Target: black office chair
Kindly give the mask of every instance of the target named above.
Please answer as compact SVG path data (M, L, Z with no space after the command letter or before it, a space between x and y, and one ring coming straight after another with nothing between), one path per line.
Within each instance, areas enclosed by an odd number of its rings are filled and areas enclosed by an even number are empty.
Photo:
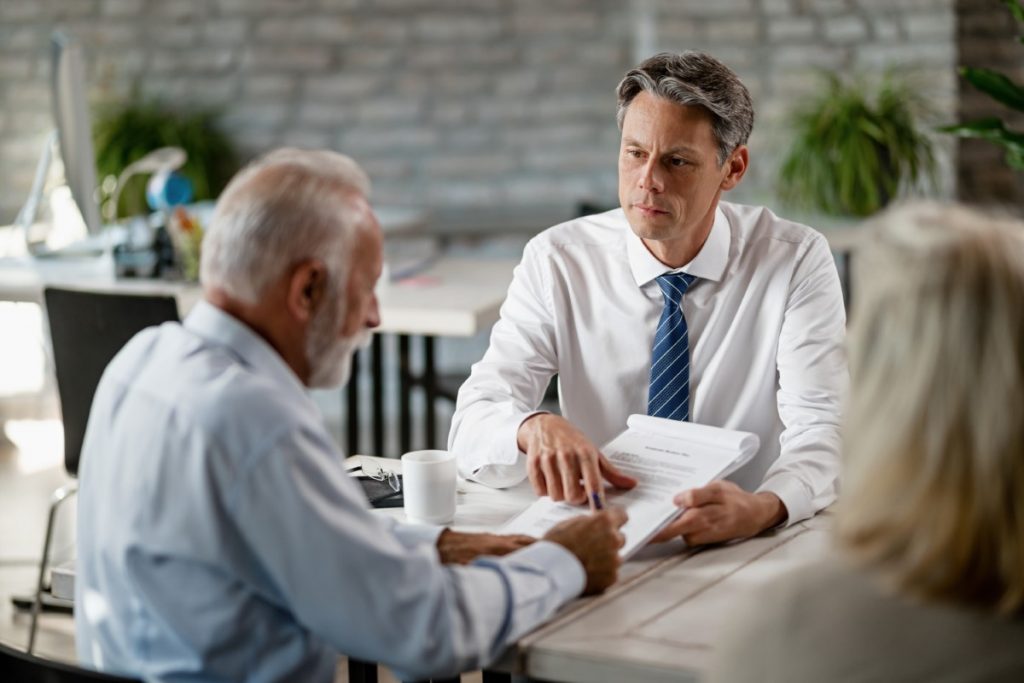
M64 462L67 472L73 476L77 474L82 444L94 394L103 371L119 350L138 332L148 327L179 319L176 300L170 296L161 296L103 293L55 288L45 288L44 295L64 430ZM54 492L50 506L35 595L32 605L32 616L27 653L32 654L34 647L39 613L46 586L45 581L56 514L61 504L77 491L77 484L71 483Z
M126 678L83 669L72 665L45 659L14 649L0 643L0 670L3 674L3 680L17 683L142 683L138 679Z

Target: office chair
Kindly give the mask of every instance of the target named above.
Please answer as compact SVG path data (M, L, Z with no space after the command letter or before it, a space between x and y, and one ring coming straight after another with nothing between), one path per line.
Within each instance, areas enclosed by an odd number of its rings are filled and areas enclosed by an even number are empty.
M176 300L171 296L161 296L103 293L47 287L43 292L50 335L64 430L64 466L72 477L77 474L86 427L94 393L103 371L119 350L138 332L148 327L179 319ZM33 652L43 595L46 590L45 577L47 571L56 514L61 504L77 491L77 484L73 482L56 490L51 499L32 612L27 654Z
M3 680L22 683L142 683L138 679L126 678L80 668L72 665L41 658L9 647L0 643L0 669L3 673Z

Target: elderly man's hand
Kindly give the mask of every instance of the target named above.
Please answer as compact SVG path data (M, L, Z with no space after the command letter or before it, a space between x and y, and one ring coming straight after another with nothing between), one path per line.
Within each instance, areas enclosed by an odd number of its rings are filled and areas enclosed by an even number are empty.
M535 542L534 537L523 535L503 535L487 533L463 533L445 529L438 538L437 546L441 562L445 564L467 564L480 556L488 555L493 556L505 555Z
M625 542L625 538L619 529L627 520L627 514L622 508L612 507L605 510L575 517L560 523L546 533L543 539L560 544L571 552L579 559L586 573L585 595L600 593L615 582L621 561L618 552Z
M583 433L561 416L542 413L529 418L520 425L517 436L519 448L527 454L527 472L534 491L540 496L547 495L556 501L564 500L574 504L593 501L594 494L603 495L602 477L615 487L629 489L636 485L636 480L616 469Z
M730 481L714 481L706 486L682 492L674 497L673 502L685 510L679 518L664 528L654 537L653 542L663 542L681 535L690 546L716 543L751 537L784 521L788 514L784 505L776 495L768 492L749 493Z

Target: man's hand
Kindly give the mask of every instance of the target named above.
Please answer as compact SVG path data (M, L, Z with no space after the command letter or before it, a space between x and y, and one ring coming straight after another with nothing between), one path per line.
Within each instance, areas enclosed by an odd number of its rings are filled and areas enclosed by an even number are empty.
M622 508L613 507L602 511L578 516L560 523L548 531L544 539L562 545L577 557L585 570L587 580L583 595L600 593L617 580L617 574L621 561L618 552L625 542L625 538L619 529L627 520L627 514Z
M530 536L520 535L503 535L487 533L463 533L445 529L438 538L437 543L438 552L442 563L447 564L467 564L482 555L498 556L505 555L533 543L536 539Z
M603 498L602 477L615 487L628 489L636 486L636 480L618 471L599 451L582 432L562 417L546 413L531 416L521 424L517 434L518 446L527 456L527 472L534 490L539 496L547 495L556 501L566 500L574 505L589 501L594 508L594 494Z
M786 520L788 514L784 505L776 495L768 492L749 493L730 481L714 481L707 486L682 492L674 496L673 503L686 509L679 518L664 528L654 537L653 542L662 542L681 535L690 546L716 543L751 537Z

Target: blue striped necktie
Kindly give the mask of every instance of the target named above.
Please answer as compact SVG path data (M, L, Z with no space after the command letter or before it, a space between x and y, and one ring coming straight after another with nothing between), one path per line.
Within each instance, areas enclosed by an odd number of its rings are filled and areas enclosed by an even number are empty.
M648 415L684 421L689 420L689 372L690 360L687 324L680 306L683 295L697 278L686 273L667 273L658 277L657 282L663 294L664 306L654 340L649 389Z

